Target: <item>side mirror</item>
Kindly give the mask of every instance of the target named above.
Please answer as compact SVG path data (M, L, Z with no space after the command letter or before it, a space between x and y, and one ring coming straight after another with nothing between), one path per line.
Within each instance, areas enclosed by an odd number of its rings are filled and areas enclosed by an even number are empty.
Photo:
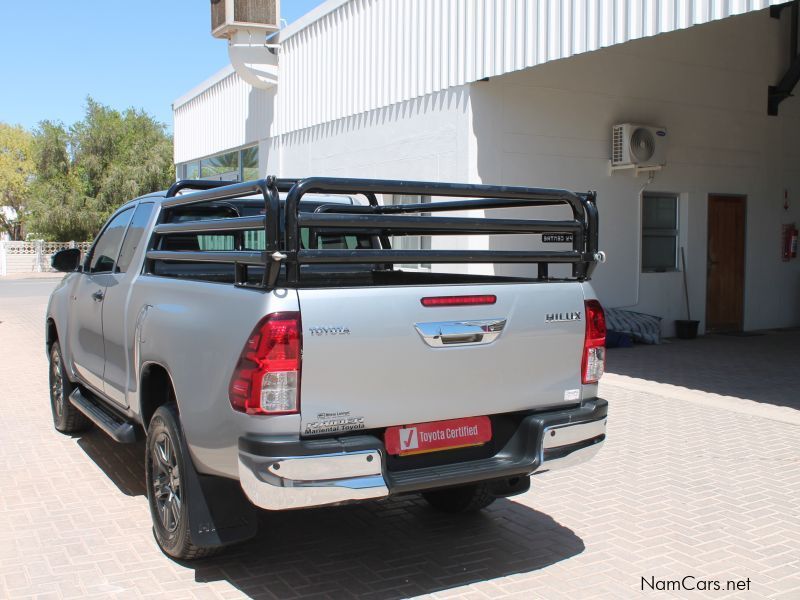
M63 272L71 272L76 271L80 263L81 253L80 249L76 248L67 248L59 251L53 254L51 261L52 267L58 271Z

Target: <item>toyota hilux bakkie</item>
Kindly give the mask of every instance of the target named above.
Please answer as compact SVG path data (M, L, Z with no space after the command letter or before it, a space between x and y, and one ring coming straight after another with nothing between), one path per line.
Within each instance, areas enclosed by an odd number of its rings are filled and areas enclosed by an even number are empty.
M146 487L157 541L166 553L184 559L196 558L256 533L256 508L279 511L419 493L436 509L455 513L482 509L495 499L528 491L532 474L584 462L598 451L605 439L607 403L597 396L605 359L605 320L589 280L602 255L598 248L598 217L595 194L522 187L331 178L270 179L241 183L182 181L163 191L124 203L110 218L84 257L74 248L54 254L53 267L68 273L52 295L45 319L53 420L59 432L78 432L92 423L122 444L144 439ZM541 239L556 234L556 247Z

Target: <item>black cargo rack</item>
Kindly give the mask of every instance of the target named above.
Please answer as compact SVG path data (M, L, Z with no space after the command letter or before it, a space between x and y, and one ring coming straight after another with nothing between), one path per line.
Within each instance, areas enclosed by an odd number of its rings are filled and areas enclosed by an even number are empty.
M270 178L242 183L191 180L178 182L171 187L162 203L163 209L261 195L265 204L265 216L228 218L157 224L147 254L147 270L152 272L152 261L168 261L234 264L236 285L246 285L248 266L265 267L259 288L274 289L282 267L286 266L286 284L291 287L301 284L301 265L324 264L372 264L391 269L394 264L435 263L529 263L538 265L538 279L548 279L548 264L571 264L573 278L588 280L602 255L598 250L598 217L595 192L575 193L563 190L485 185L318 177L295 179ZM543 234L568 233L573 235L572 249L559 251L529 250L397 250L389 247L389 236L408 235L433 235ZM169 234L208 233L256 230L263 229L265 233L265 251L213 251L159 250L160 239ZM487 209L554 206L568 204L574 217L570 220L549 220L452 217L413 214ZM308 227L314 237L321 231L369 234L380 238L382 248L356 250L301 248L301 230ZM311 213L300 212L300 202L306 194L361 195L368 199L369 205L324 204ZM405 205L379 205L376 194L392 194L443 197L447 200ZM199 190L178 195L179 190ZM287 193L285 202L280 199L280 193Z

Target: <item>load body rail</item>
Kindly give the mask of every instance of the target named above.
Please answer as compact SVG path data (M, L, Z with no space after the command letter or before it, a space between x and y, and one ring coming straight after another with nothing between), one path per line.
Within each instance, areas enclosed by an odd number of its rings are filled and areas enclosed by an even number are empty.
M538 278L548 279L548 264L572 264L572 277L581 280L589 279L598 261L598 216L595 193L577 193L554 189L447 183L335 178L281 179L270 177L262 180L228 184L204 181L181 181L173 185L162 204L161 220L155 227L147 255L148 264L157 261L234 264L237 285L247 285L248 266L264 267L260 288L274 289L284 266L287 286L301 286L301 266L327 264L374 264L390 270L397 264L432 263L529 263L538 265ZM532 235L563 232L572 235L572 250L400 250L391 248L390 236ZM169 235L228 233L263 229L265 237L264 251L242 250L221 251L167 250L161 248L161 241ZM254 195L263 198L265 215L170 222L164 220L170 208L228 201ZM570 207L573 219L558 220L462 216L440 216L445 213L516 208L540 208L560 205ZM316 248L319 235L327 233L374 236L378 247L351 250ZM323 204L311 212L301 211L301 203L310 195L362 195L368 200L368 205ZM377 194L428 196L446 199L426 203L380 205ZM302 229L309 229L309 248L302 247Z

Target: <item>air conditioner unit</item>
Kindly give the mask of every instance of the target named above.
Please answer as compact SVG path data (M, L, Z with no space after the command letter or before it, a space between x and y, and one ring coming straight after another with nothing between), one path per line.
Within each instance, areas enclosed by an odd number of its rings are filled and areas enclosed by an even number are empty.
M665 164L666 140L667 132L664 127L630 124L620 124L613 127L612 140L612 168L626 168L651 169L660 167Z
M219 38L230 38L233 32L240 30L259 30L265 33L277 32L280 28L280 0L211 0L212 36Z

